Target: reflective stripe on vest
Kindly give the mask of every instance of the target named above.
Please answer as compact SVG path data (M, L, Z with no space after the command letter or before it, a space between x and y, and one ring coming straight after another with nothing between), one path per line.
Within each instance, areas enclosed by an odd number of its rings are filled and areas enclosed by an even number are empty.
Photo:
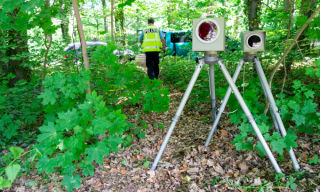
M143 41L142 46L142 51L145 52L160 52L162 47L162 44L160 38L159 30L153 26L148 26L144 31Z

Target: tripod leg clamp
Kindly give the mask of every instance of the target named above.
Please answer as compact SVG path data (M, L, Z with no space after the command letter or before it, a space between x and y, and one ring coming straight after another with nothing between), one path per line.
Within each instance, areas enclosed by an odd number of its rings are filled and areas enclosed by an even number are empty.
M256 120L252 115L248 116L247 117L249 123L250 123Z
M175 115L175 116L171 118L171 120L177 122L179 120L180 116Z

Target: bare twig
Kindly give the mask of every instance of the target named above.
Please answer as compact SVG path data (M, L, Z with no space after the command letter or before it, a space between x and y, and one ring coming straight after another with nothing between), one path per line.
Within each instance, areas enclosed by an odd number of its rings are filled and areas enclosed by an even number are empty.
M278 11L274 10L266 4L264 2L260 2L263 4L267 6L271 11L276 12L285 12L283 11Z
M281 63L285 58L289 52L295 44L297 40L300 36L304 30L309 24L313 19L319 12L320 10L320 6L318 6L318 7L315 11L309 18L296 35L295 37L288 48L285 51L281 58L277 63L270 76L269 81L269 86L271 89L271 84L275 74L279 68Z

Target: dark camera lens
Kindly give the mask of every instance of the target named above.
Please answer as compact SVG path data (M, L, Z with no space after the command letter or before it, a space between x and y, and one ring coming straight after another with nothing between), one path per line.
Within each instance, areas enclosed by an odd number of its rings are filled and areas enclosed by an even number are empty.
M201 23L198 29L198 34L201 39L205 41L210 41L214 40L217 36L218 32L218 28L216 24L214 22L210 21L206 21L202 23Z
M261 38L257 35L253 35L249 37L248 40L248 46L254 49L260 47L261 45Z

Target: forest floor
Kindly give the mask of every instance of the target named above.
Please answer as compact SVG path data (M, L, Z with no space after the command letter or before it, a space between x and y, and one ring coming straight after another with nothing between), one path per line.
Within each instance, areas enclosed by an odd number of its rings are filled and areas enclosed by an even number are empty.
M86 177L80 172L76 173L82 177L81 188L72 191L85 192L97 191L110 192L117 191L121 192L178 191L202 192L207 191L258 191L262 189L266 191L294 191L286 186L289 177L299 178L294 181L297 186L297 191L318 191L320 187L320 165L310 165L308 159L312 159L316 155L320 155L320 138L316 132L312 137L306 134L298 134L297 143L299 147L294 149L299 165L306 174L302 177L296 176L289 155L285 150L283 161L277 160L281 169L288 176L280 181L275 179L275 170L267 157L260 157L258 150L248 151L237 151L232 141L239 132L238 128L230 122L228 115L223 114L218 125L218 135L213 137L208 147L203 147L212 126L212 121L202 120L212 118L210 112L211 103L204 103L197 107L200 111L187 105L184 110L174 130L158 165L154 172L149 170L171 123L171 119L175 114L184 93L171 88L169 111L160 113L143 114L140 118L148 123L145 139L135 139L130 147L125 148L104 158L103 165L94 164L95 168L95 175ZM63 177L59 173L47 174L38 174L36 168L29 173L21 175L12 186L3 191L26 192L54 192L67 191L62 184ZM138 109L133 106L124 106L123 112L128 117L127 121L135 124ZM164 125L164 129L153 128L155 123ZM34 180L37 185L27 187L26 183Z
M214 191L247 191L242 188L251 185L252 191L258 191L259 187L264 189L268 187L275 191L293 191L285 187L288 178L280 183L275 182L275 172L268 158L260 156L258 151L237 151L232 143L235 134L239 132L236 126L232 124L224 113L218 126L218 136L214 136L209 147L205 148L204 144L213 122L200 120L210 116L206 113L200 113L188 107L184 112L176 126L159 163L156 171L148 171L151 166L169 126L179 104L183 93L171 90L169 111L159 114L153 113L140 117L149 123L145 139L134 140L131 147L124 148L119 152L113 153L104 158L103 165L95 164L95 175L86 177L82 175L82 184L80 189L74 189L74 191L102 191L106 192L117 191L123 192L171 191L191 191L195 192ZM312 140L320 138L316 133L311 137L300 134L297 140L299 147L294 150L301 167L306 174L305 178L294 182L298 185L297 190L302 191L313 191L320 188L320 167L316 165L310 165L307 159L319 154L320 146ZM14 183L12 187L3 191L27 192L32 191L38 192L55 191L66 191L61 182L64 177L56 173L50 175L38 174L35 169L26 175L22 175L18 181ZM295 173L288 153L284 153L284 161L277 161L284 173L289 174ZM136 109L128 106L122 110L128 117L128 121L134 123L136 119ZM154 123L162 123L164 127L163 131L152 127ZM26 188L25 182L34 181L39 185ZM234 187L235 183L243 187ZM209 111L210 109L204 105L207 109L203 111Z

